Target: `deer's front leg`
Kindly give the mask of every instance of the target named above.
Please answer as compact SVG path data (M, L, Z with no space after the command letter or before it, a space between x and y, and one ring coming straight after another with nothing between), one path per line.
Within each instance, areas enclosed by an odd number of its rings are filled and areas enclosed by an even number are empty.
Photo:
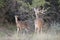
M19 28L17 26L17 33L19 33Z

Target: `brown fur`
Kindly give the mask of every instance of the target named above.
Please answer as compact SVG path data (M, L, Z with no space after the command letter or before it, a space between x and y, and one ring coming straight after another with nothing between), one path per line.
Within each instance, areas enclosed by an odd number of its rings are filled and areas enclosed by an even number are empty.
M34 23L35 21L35 32L39 32L42 31L43 23L44 22L43 19L39 18L35 19Z
M15 19L17 28L17 32L22 30L23 29L29 29L29 27L28 23L27 23L23 21L18 21L18 16L15 16Z
M40 16L40 17L37 15L41 14L44 14L45 10L42 10L44 11L37 9L39 8L36 9L35 7L34 9L36 17L36 19L34 21L35 28L35 32L40 32L41 31L42 33L42 28L44 23L43 18L42 19L41 15Z

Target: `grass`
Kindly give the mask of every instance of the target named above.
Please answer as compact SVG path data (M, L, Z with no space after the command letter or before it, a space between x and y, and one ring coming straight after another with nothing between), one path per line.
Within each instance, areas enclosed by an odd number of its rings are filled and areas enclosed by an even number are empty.
M60 38L60 36L56 35L48 34L48 33L36 34L37 33L31 34L24 34L26 35L21 34L17 35L15 32L15 34L11 34L13 35L9 37L10 36L2 37L2 39L9 40L57 40L58 38L59 36Z
M9 25L4 28L1 28L0 31L0 40L60 40L60 24L56 23L52 23L50 28L47 32L37 33L33 32L35 33L29 33L31 34L27 33L27 34L22 33L24 34L21 33L17 34L16 31L16 26L14 25ZM7 27L7 28L6 29L6 27Z

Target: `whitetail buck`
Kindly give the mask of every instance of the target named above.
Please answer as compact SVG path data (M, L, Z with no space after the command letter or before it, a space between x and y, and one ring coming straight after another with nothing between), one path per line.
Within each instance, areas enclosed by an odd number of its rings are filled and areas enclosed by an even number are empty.
M35 13L36 17L36 19L34 21L35 28L35 32L40 32L41 31L42 33L42 29L44 22L43 18L40 16L40 17L37 15L42 14L46 14L44 12L48 10L44 10L44 8L40 10L37 8L38 9L34 8Z
M20 21L19 22L18 17L19 16L15 15L15 19L17 28L17 33L23 29L26 29L26 32L27 30L28 32L27 28L28 30L30 28L28 24L29 23L23 22L25 21Z

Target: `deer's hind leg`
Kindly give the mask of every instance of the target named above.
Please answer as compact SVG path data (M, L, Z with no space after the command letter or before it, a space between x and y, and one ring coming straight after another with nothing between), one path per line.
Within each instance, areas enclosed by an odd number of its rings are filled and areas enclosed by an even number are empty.
M20 30L17 26L17 34L18 34Z
M38 32L38 28L35 26L35 32L37 33Z

